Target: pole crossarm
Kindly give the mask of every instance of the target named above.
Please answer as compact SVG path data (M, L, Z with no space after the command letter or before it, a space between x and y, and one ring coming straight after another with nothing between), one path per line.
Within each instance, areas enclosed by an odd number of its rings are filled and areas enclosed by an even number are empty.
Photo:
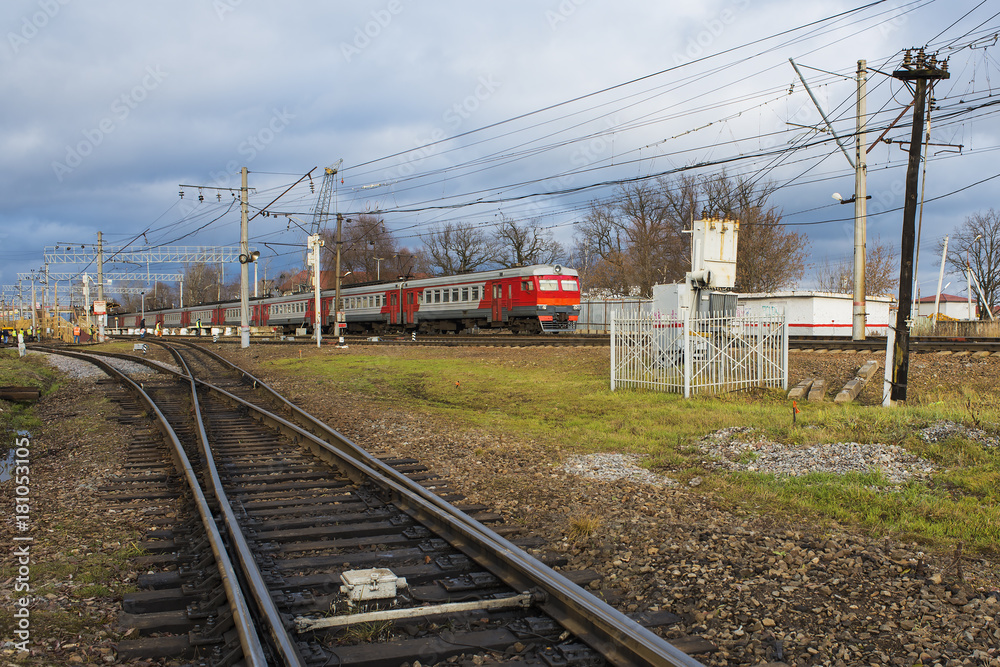
M120 262L148 263L221 262L233 262L238 261L241 251L239 246L186 246L143 248L105 246L103 250L105 264ZM62 263L92 263L98 261L98 250L95 246L74 247L46 246L43 251L44 261L49 264Z
M180 281L184 279L184 274L176 273L153 273L149 274L129 273L115 273L109 274L105 273L103 278L107 281L139 281L146 282L147 278L151 281ZM56 281L69 281L73 282L82 280L83 273L49 273L49 280ZM18 273L18 280L30 280L30 274L26 274ZM96 289L96 275L91 276L91 281L95 283ZM109 285L107 289L113 289L113 285Z

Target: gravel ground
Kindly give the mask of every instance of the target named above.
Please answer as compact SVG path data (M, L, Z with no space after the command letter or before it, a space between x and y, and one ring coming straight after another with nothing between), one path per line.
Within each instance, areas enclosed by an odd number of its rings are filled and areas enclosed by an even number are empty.
M763 438L753 429L746 427L731 427L707 435L698 444L709 458L708 465L733 470L751 471L786 476L801 476L813 473L864 473L874 470L880 471L891 484L900 484L914 477L925 477L936 470L932 463L917 457L897 445L849 443L840 442L808 447L793 447ZM966 429L951 430L953 436Z
M76 379L106 378L107 374L96 365L61 355L35 351L30 351L29 354L35 354L45 357L48 363L68 377ZM154 370L140 363L111 358L104 358L104 361L116 369L131 376L143 377L157 374Z
M926 553L916 544L871 538L842 527L821 527L773 519L767 514L734 513L690 487L640 468L636 457L614 454L580 457L511 435L456 429L455 425L399 411L365 399L282 378L275 383L287 395L361 445L382 454L415 457L447 477L472 501L490 506L527 534L547 539L548 549L568 556L570 570L592 568L603 577L595 592L625 611L667 609L686 619L667 635L699 634L716 643L721 650L700 660L711 665L1000 665L1000 574L995 560ZM803 461L793 450L753 438L716 436L701 442L707 457L724 466L752 465L784 474L797 474L809 463L834 471L881 469L891 481L929 473L933 466L896 447L840 443ZM911 363L911 385L920 389L959 382L988 392L1000 369L1000 359L920 358ZM851 378L863 361L862 355L791 354L791 384L806 376L824 376L831 390ZM481 353L486 363L502 363L527 351L500 350ZM762 444L755 461L745 455L726 456L727 447L741 448L749 441ZM249 365L269 356L263 352L233 354ZM866 388L859 401L879 403L880 395ZM574 525L600 526L582 538Z
M525 534L545 538L546 550L565 554L569 570L592 568L602 576L594 591L624 611L667 609L685 620L668 631L668 637L696 633L716 643L720 651L699 659L710 665L1000 665L1000 577L995 559L925 553L917 545L867 537L846 528L813 526L771 518L767 513L737 513L715 503L709 495L641 468L636 457L617 455L579 457L513 435L461 429L450 423L404 412L374 401L284 377L271 379L275 387L361 445L380 455L413 456L444 476L471 501L492 507ZM777 443L767 443L752 432L711 433L700 443L707 459L722 467L751 466L784 474L800 474L806 464ZM834 471L880 466L891 481L930 472L931 465L893 447L839 443L825 451L813 451L809 463ZM1000 369L1000 360L917 357L911 364L911 385L924 391L958 382L991 387ZM791 355L792 383L805 376L824 375L831 390L851 377L863 355ZM234 360L250 368L279 351L260 346L230 352ZM482 352L497 361L529 353L521 349ZM943 438L954 426L942 423L924 430L927 438ZM858 400L877 403L880 396L866 388ZM78 503L87 503L86 489L71 489ZM573 529L581 524L596 527L589 533Z

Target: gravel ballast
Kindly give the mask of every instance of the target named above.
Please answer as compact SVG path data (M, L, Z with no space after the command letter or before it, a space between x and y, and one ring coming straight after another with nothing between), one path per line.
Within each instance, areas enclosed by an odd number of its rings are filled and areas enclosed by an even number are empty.
M559 451L513 434L464 429L443 420L415 414L334 388L284 375L271 378L274 387L377 456L412 456L443 476L471 502L492 507L523 535L543 538L547 544L536 552L558 552L568 559L566 570L594 569L602 578L590 588L623 611L666 610L681 616L683 622L667 631L667 638L695 633L716 644L718 652L697 657L707 665L978 665L1000 667L1000 575L995 558L951 552L931 553L916 544L874 537L834 524L815 525L776 517L766 510L736 512L717 503L698 486L674 483L669 476L641 468L642 459L630 454L579 455L571 451ZM785 476L821 469L834 474L878 469L894 485L933 474L933 466L896 446L842 443L811 449L770 444L753 431L707 434L699 444L707 466ZM913 387L1000 376L1000 361L920 358L911 365ZM831 384L852 376L863 355L791 355L792 379L823 373ZM266 367L258 365L272 355L297 353L257 346L247 350L225 348L227 355L268 381ZM961 425L934 424L924 430L928 439L954 437ZM84 506L91 491L75 486L57 491ZM483 357L533 354L530 350L482 351ZM872 403L879 398L865 389L858 401ZM584 521L595 528L587 535L573 529Z

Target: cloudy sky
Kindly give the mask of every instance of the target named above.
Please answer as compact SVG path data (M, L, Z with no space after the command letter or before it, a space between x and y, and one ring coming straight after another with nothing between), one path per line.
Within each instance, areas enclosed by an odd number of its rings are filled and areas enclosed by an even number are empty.
M0 285L15 285L18 275L43 266L47 247L96 244L98 230L109 247L236 245L239 238L239 208L228 188L239 187L239 168L248 167L253 211L266 206L313 168L311 175L269 206L309 225L325 167L342 160L334 203L346 215L379 210L402 244L413 247L433 225L454 221L487 224L500 218L535 219L568 246L590 200L614 195L618 182L660 174L745 174L779 185L771 201L783 210L785 223L809 235L811 256L804 287L820 267L852 257L853 206L839 206L830 193L853 194L853 170L829 134L807 129L823 122L788 60L794 59L839 134L854 132L855 72L859 58L870 66L867 105L873 131L880 134L913 98L904 84L890 77L906 48L925 46L949 59L951 78L939 84L928 172L919 265L923 294L932 291L937 275L936 244L968 215L997 206L999 178L972 185L999 173L1000 123L994 110L1000 73L997 6L982 0L908 0L807 3L800 0L711 0L700 2L549 0L494 3L385 1L355 2L216 0L135 3L100 0L6 0L1 8L0 137ZM906 156L898 143L882 143L869 152L869 238L899 244ZM256 217L251 224L251 240L271 274L301 261L302 232L285 217ZM885 138L909 140L909 112ZM94 272L94 266L52 264L50 272ZM146 268L121 263L104 270L145 272ZM173 272L177 266L160 265L151 271Z

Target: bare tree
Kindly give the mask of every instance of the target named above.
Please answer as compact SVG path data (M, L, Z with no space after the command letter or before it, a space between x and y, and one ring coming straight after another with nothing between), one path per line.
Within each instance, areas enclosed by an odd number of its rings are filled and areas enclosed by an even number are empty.
M642 296L649 296L653 284L680 280L690 268L690 238L682 232L689 229L698 203L703 201L706 214L736 220L741 223L738 247L737 288L746 291L771 291L792 285L802 277L807 240L805 235L787 231L781 223L780 211L766 204L775 187L770 184L759 184L745 177L733 178L723 174L699 179L686 175L673 180L661 179L656 186L641 182L623 187L615 200L593 202L590 213L578 229L575 256L588 258L586 287L605 287L617 293L628 294L636 287Z
M116 294L116 300L123 312L139 312L143 304L143 298L142 294L138 292L132 293L114 293L114 286L122 288L135 288L142 289L145 285L144 281L134 280L128 280L126 281L115 281L113 286L108 289L109 292ZM149 299L145 303L149 309Z
M551 231L543 228L535 221L520 223L502 216L500 221L494 226L497 250L495 262L505 267L558 263L563 253L561 244L555 241Z
M219 297L219 284L220 274L217 267L203 262L199 262L185 266L184 277L184 299L185 305L196 305L216 301Z
M354 218L346 218L342 224L341 273L351 272L344 279L345 283L372 281L381 278L381 269L390 258L398 252L396 240L386 227L382 217L371 214L362 214ZM336 230L326 229L321 233L325 244L321 254L322 270L332 275L335 271L336 257Z
M488 266L496 255L496 244L484 230L471 224L455 223L447 223L442 226L436 227L425 237L425 249L427 262L431 270L442 275L455 275L475 271Z
M739 216L740 224L737 253L736 289L745 292L772 292L795 285L803 276L805 269L804 259L808 241L806 235L787 231L780 223L780 213L773 207L765 211L756 207L741 211Z
M578 229L576 255L588 257L586 286L604 288L620 294L631 294L636 288L642 296L649 296L653 284L676 279L683 275L684 260L689 243L682 233L685 213L654 184L639 183L623 186L614 200L593 202L589 213Z
M981 287L985 297L985 305L974 285L973 290L978 306L979 318L984 319L989 318L988 311L997 303L1000 290L1000 213L991 208L985 213L978 212L969 216L950 238L948 246L948 263L955 272L965 276L967 267L971 267L973 275Z
M724 173L703 179L702 188L710 214L740 222L737 252L736 289L746 292L771 292L794 286L804 275L808 238L803 234L788 231L781 222L781 212L767 202L777 187L773 184L756 181L747 176L731 177Z
M179 304L178 293L178 288L173 285L159 281L155 281L152 286L147 286L145 297L146 309L151 310L174 307Z
M880 238L866 246L865 275L866 295L871 296L887 295L893 293L898 285L898 252L894 246L883 243ZM853 293L853 259L846 259L835 265L821 268L817 275L817 287L822 291L834 293Z

